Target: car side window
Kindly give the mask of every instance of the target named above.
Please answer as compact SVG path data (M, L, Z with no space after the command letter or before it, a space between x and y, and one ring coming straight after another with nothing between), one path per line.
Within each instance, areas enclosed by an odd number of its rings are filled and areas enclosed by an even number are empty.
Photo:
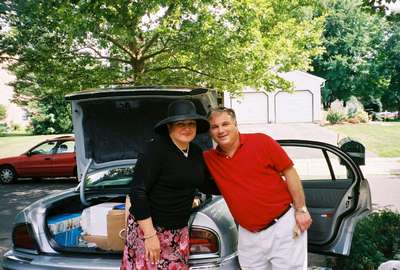
M57 154L64 153L73 153L74 151L74 145L75 145L74 141L64 141L66 142L62 142L58 147L56 151Z
M348 175L348 171L346 166L337 155L331 152L327 151L324 152L322 149L316 148L305 147L295 146L284 146L285 150L294 163L294 167L295 167L302 181L313 180L333 180L348 179L352 177Z
M56 146L56 142L47 142L42 144L41 144L30 151L31 156L32 155L41 154L53 154L54 152L54 147Z

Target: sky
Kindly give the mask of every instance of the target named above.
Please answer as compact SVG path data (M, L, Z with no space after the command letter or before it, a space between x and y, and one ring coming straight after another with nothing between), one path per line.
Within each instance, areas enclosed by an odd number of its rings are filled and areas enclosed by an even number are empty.
M393 3L391 4L387 4L389 8L390 9L394 11L395 11L399 12L400 10L400 2L398 2L394 4Z

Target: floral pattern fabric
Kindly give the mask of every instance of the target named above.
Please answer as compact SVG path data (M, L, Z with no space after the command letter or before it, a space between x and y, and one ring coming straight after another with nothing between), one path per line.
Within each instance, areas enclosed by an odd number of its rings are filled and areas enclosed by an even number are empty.
M159 263L154 265L146 258L145 253L144 241L143 237L144 235L138 224L133 217L130 213L127 222L127 233L120 270L188 270L189 246L189 237L188 226L181 229L169 230L156 226L157 236L160 242L160 248L161 250Z

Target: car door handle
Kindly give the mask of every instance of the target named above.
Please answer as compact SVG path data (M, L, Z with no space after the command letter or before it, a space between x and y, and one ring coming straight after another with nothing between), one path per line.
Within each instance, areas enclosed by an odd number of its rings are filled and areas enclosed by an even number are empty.
M51 160L51 158L47 157L48 158L44 158L44 160Z

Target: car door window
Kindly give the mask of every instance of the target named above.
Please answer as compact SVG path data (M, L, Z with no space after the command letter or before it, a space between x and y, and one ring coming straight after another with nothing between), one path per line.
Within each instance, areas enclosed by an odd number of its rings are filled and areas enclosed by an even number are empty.
M64 141L66 142L62 142L58 147L56 152L57 154L64 153L73 153L74 151L74 145L75 145L74 141Z
M336 155L328 151L323 151L322 149L293 146L286 146L284 148L293 161L296 169L302 181L321 180L333 180L349 180L349 171L346 166L340 158Z
M44 154L46 155L53 154L55 149L56 143L57 142L47 142L42 144L41 144L30 151L30 153L31 155Z

